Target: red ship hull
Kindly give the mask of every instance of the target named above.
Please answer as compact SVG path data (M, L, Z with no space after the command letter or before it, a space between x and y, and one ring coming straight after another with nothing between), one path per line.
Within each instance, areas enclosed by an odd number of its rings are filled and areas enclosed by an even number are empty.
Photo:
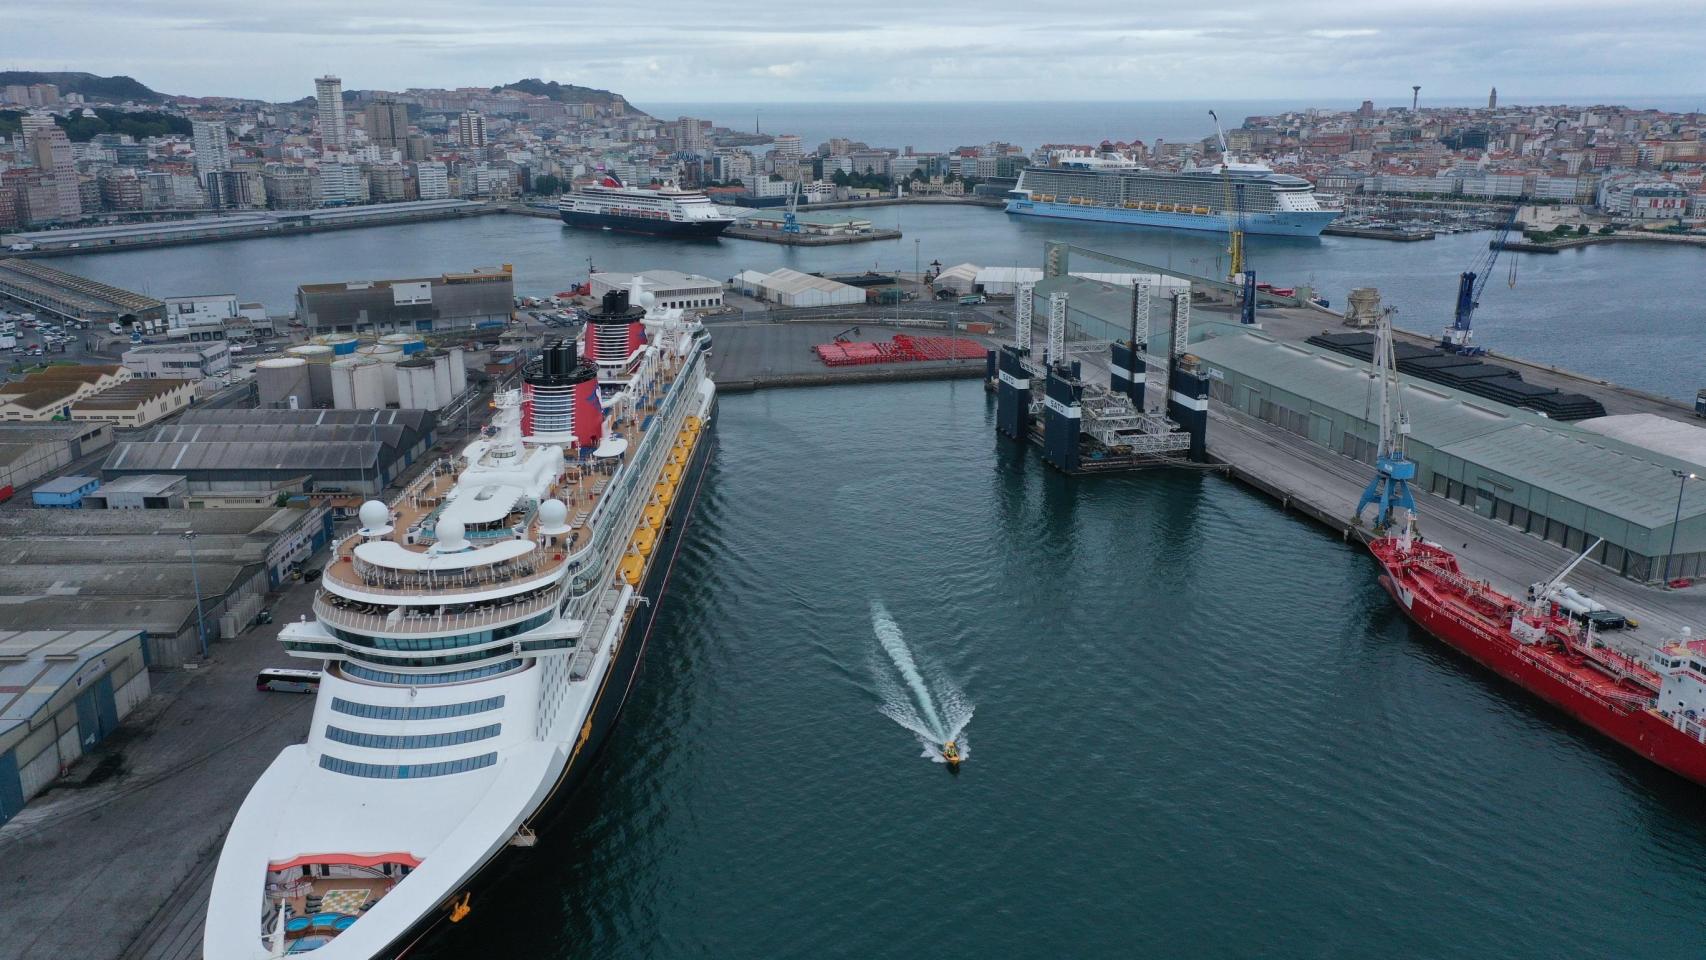
M1416 564L1390 540L1378 540L1369 545L1384 569L1379 581L1411 621L1446 644L1638 754L1677 774L1706 786L1706 744L1701 741L1702 727L1689 722L1695 733L1686 732L1651 706L1652 692L1627 679L1619 680L1554 644L1523 644L1513 635L1508 618L1501 622L1493 604L1501 601L1514 611L1523 605L1478 583L1472 596L1456 573L1455 557L1432 545L1411 548L1426 551L1434 564ZM1449 565L1442 574L1440 563Z

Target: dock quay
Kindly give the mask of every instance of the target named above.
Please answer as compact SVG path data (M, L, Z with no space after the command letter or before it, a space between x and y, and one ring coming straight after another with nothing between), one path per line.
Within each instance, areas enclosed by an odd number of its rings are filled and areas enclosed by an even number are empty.
M983 360L936 360L834 367L826 365L811 349L843 335L859 343L886 340L897 334L917 334L920 325L890 322L892 318L866 319L851 317L831 320L759 321L731 321L708 324L715 345L709 366L721 393L739 393L774 388L978 378L985 374Z
M735 225L725 229L723 237L792 246L812 247L841 245L902 238L902 231L876 229L849 233L821 234L804 232L792 233L764 228Z
M164 320L165 303L152 297L104 284L39 264L13 259L0 261L0 296L60 319L97 324L116 322L132 323Z
M1365 227L1331 224L1322 230L1323 235L1385 240L1397 242L1411 242L1434 239L1436 235L1432 229L1412 230L1405 230L1375 227Z
M484 215L502 210L496 205L466 200L430 200L293 211L256 211L225 216L205 216L182 220L12 233L0 237L0 257L42 257L83 254L273 236L287 236L325 231Z

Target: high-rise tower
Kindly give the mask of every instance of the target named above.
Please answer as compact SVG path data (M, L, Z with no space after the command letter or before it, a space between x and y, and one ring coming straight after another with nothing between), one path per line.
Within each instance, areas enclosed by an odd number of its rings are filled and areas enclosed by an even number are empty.
M1488 110L1495 110L1497 107L1497 91L1496 87L1492 87L1488 99Z
M315 79L317 106L323 153L345 152L348 145L341 82L339 78L328 75Z

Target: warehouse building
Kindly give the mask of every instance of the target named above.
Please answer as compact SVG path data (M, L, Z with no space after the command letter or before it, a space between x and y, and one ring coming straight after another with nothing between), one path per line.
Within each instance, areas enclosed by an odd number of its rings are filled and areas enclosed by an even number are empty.
M145 663L170 668L201 655L196 607L199 594L208 641L233 637L248 627L265 604L266 593L290 579L291 573L331 539L332 515L323 507L266 509L40 510L0 510L0 595L10 599L4 608L7 630L107 630L117 623L142 633Z
M814 307L844 305L863 305L866 301L865 290L823 277L786 268L782 268L767 274L742 273L742 279L758 298L786 307Z
M100 470L104 479L164 473L185 477L192 506L211 506L230 497L270 503L281 493L313 492L374 496L433 445L436 417L425 410L356 410L214 409L189 411L172 425L156 427L140 436L117 442Z
M151 297L103 284L28 260L14 258L0 261L0 294L56 318L101 325L117 322L127 326L162 322L166 313L164 303ZM52 231L57 234L71 231Z
M452 331L482 328L502 328L509 321L514 301L513 271L506 265L496 270L479 270L417 279L356 281L300 285L297 290L296 317L313 334L344 333L378 334Z
M1404 375L1404 404L1413 428L1406 447L1418 466L1418 485L1536 537L1579 552L1601 537L1605 539L1589 558L1633 580L1648 582L1706 573L1706 485L1683 480L1691 473L1706 475L1706 429L1661 418L1610 417L1570 424ZM1367 365L1333 352L1215 323L1196 328L1204 337L1191 345L1211 378L1211 399L1373 467L1379 434L1370 405L1372 379Z
M71 404L70 415L74 421L111 421L122 427L135 428L146 426L189 406L194 399L195 381L188 379L133 379Z
M131 348L122 353L121 361L137 377L199 380L210 376L216 376L229 370L231 365L229 346L224 340L144 345Z
M113 439L112 424L103 422L84 423L0 424L0 489L21 487L56 472L88 454L96 452L110 445Z
M79 509L84 497L95 490L100 484L99 478L79 475L67 475L50 479L39 484L32 492L32 501L36 507L66 509Z
M619 272L594 272L590 278L591 296L599 300L611 290L632 290L637 277L641 292L653 296L657 306L665 308L690 309L709 309L721 307L723 303L723 285L715 279L671 270L647 270L639 273Z
M165 474L153 474L124 477L103 483L95 490L85 495L82 500L82 508L119 510L138 509L183 509L186 505L188 486L184 477Z
M130 370L116 365L51 365L31 373L18 380L0 384L0 421L16 423L36 423L69 418L72 405L130 379Z
M9 820L91 748L101 742L151 692L141 633L134 629L0 630L0 825Z
M802 233L814 236L845 236L872 233L875 228L871 220L838 212L818 212L796 211L795 219ZM786 224L786 215L781 209L757 209L742 217L741 225L761 229L782 231Z

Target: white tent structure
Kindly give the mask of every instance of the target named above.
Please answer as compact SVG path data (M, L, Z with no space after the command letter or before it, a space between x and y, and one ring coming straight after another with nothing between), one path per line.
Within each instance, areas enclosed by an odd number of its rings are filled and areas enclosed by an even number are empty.
M979 267L970 263L963 263L945 269L935 278L934 285L940 289L949 289L961 295L973 294L976 290L977 279L981 271Z

